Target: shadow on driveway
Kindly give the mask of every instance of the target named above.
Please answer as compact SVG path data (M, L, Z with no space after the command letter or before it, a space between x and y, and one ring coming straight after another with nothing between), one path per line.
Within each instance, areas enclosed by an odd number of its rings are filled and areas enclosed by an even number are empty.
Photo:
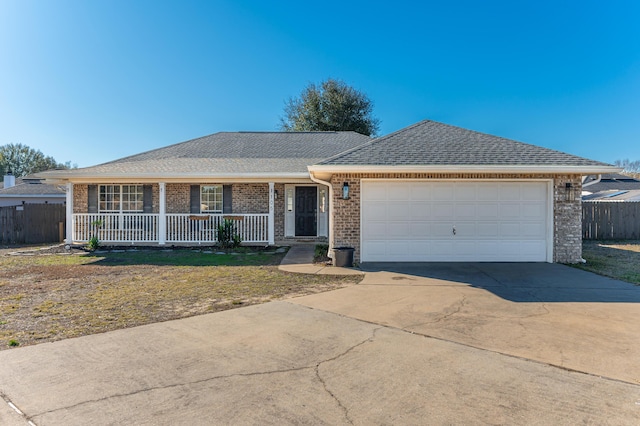
M517 302L574 302L597 303L640 303L640 286L601 276L560 264L537 263L439 263L362 263L361 270L368 272L388 272L466 284L476 288L484 289L506 300Z

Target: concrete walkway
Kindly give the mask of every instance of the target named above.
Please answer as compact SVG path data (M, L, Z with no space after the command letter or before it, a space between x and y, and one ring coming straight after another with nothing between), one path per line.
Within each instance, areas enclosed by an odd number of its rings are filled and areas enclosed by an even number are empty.
M279 269L286 272L309 274L334 275L364 275L364 271L354 268L335 267L330 265L318 264L313 263L315 247L315 244L299 244L292 245L281 263Z

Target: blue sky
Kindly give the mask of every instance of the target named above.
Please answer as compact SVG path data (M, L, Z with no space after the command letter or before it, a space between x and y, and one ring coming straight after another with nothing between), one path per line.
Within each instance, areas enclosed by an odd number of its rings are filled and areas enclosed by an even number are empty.
M640 1L618 1L460 1L272 1L0 0L0 145L22 142L62 162L70 161L84 167L220 131L277 130L286 99L298 95L308 83L336 77L366 94L375 102L374 113L380 120L382 136L426 118L608 162L623 158L640 159Z

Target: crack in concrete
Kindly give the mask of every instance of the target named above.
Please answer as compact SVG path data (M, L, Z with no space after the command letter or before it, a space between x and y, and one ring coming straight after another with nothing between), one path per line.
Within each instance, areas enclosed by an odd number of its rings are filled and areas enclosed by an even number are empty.
M354 424L352 419L350 418L348 409L342 402L327 386L326 381L322 378L320 374L319 369L321 365L338 359L345 356L352 351L361 346L369 342L372 342L375 337L377 331L384 327L379 327L372 330L372 333L370 337L357 344L352 346L342 353L334 357L320 362L316 364L315 368L315 372L316 376L320 382L323 386L324 390L334 399L344 414L345 418L349 424Z
M382 327L374 329L371 336L364 340L350 347L345 351L331 358L321 361L314 365L274 370L245 373L237 373L226 375L215 376L188 382L177 383L160 386L153 386L126 393L115 394L95 399L83 401L72 405L56 408L27 416L25 413L25 418L30 419L47 414L53 413L64 410L72 409L83 405L102 402L110 399L119 398L123 398L151 391L175 388L190 385L203 383L218 380L239 377L247 377L276 374L286 373L313 369L323 385L324 389L335 399L343 410L347 414L346 408L337 398L334 394L327 389L326 384L319 375L318 370L319 366L327 362L333 361L347 354L358 347L372 340L375 336L376 331ZM346 416L351 424L350 419Z
M463 308L466 304L467 298L465 294L461 292L461 299L455 302L456 303L451 306L455 306L452 311L443 315L432 320L420 322L403 326L400 330L412 332L408 328L418 327L423 325L436 324L441 322L455 315L460 313Z
M216 380L239 377L248 377L284 373L313 369L315 366L305 366L303 367L297 367L286 369L257 372L247 373L237 373L233 374L216 376L194 381L170 384L161 386L154 386L126 393L115 394L95 399L83 401L72 405L57 408L32 415L32 417L35 417L63 410L72 409L83 405L100 402L115 398L122 398L156 390L169 389L190 385L203 383Z

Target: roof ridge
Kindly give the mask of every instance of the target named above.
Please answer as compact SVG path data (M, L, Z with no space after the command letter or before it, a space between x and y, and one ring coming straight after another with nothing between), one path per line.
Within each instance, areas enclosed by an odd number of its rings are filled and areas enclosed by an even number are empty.
M211 134L199 137L194 138L184 141L153 149L134 154L113 160L104 163L100 163L96 165L88 167L95 167L100 166L107 165L118 162L125 162L130 159L136 157L159 151L189 143L197 140L207 138L217 134L224 133L234 133L232 132L216 132Z
M334 160L366 147L395 135L400 134L409 130L421 124L428 122L434 122L431 120L425 119L407 127L403 128L384 136L377 138L373 138L369 141L363 143L357 146L327 158L323 160L317 164L322 164L326 162Z

